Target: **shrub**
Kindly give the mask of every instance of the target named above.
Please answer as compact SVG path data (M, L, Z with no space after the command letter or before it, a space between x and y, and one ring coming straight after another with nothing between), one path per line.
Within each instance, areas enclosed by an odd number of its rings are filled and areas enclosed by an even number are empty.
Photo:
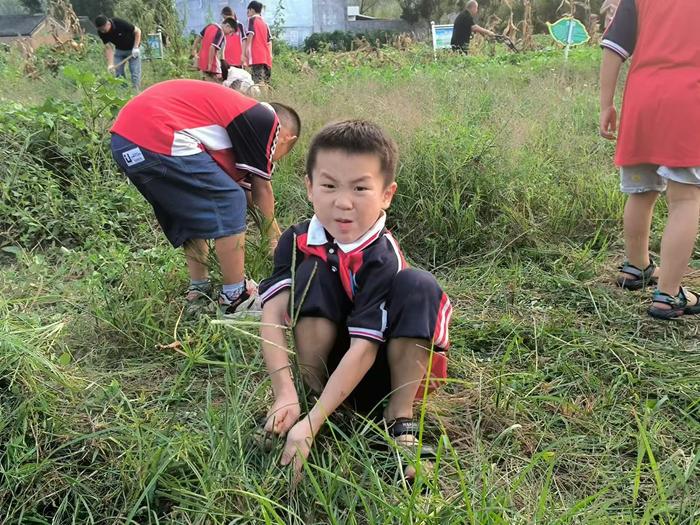
M396 31L380 30L356 33L340 30L332 32L313 33L304 40L304 49L306 52L317 51L349 51L353 49L353 43L358 40L365 40L374 45L384 46L390 44L398 34Z
M125 102L122 81L109 77L98 77L90 73L82 73L75 67L64 67L64 75L75 83L84 96L78 101L48 99L40 106L30 107L17 103L0 103L0 151L7 161L0 168L0 228L4 240L29 246L48 242L71 246L95 241L95 232L106 229L120 229L128 218L132 205L124 187L119 191L120 179L114 178L114 167L106 146L108 125Z

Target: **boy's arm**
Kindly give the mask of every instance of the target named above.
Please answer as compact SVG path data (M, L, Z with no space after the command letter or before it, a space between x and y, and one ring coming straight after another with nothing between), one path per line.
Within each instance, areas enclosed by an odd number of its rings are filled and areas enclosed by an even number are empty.
M213 44L209 46L208 60L207 63L207 72L216 72L216 59L218 50Z
M296 423L300 415L300 408L297 393L295 389L284 329L286 312L290 294L289 290L284 290L265 303L263 308L261 333L262 343L262 351L267 370L271 380L274 402L268 412L265 428L266 432L273 432L277 434L284 434Z
M267 431L283 434L299 419L300 411L294 384L287 347L285 328L290 289L292 285L292 263L296 249L295 231L291 228L285 231L274 254L274 267L272 275L260 283L259 288L260 299L263 305L262 325L261 329L262 351L267 370L270 375L274 397L274 402L269 411L265 427Z
M251 62L252 51L251 53L252 46L253 34L249 34L246 40L245 50L245 54L246 62L242 65L252 65Z
M349 348L330 377L319 399L308 415L301 420L289 431L281 461L282 466L292 463L295 471L299 472L310 451L315 436L328 417L333 413L355 388L370 369L376 358L379 344L365 339L353 338Z
M191 51L191 55L192 57L196 57L198 56L199 48L200 45L202 40L202 36L200 35L196 35L193 44Z
M261 231L268 236L272 248L276 245L280 232L275 219L275 202L272 187L270 182L274 169L273 159L276 141L279 130L279 120L271 107L267 104L259 103L238 115L225 127L231 141L236 168L251 174L251 182L252 200L259 209L266 222L261 225Z
M614 97L621 67L623 60L618 54L608 49L604 49L601 65L600 74L600 133L602 137L610 140L614 140L616 135L617 121L617 113L614 103Z
M241 65L244 66L247 64L247 48L248 38L241 24L239 28L240 37L241 45Z
M260 226L261 233L270 241L270 249L274 251L281 233L275 217L275 201L271 182L258 176L253 176L251 183L252 200L254 204L259 210L263 218L263 222Z
M309 414L290 430L282 457L282 465L293 463L294 469L298 472L309 451L315 435L327 418L348 396L360 382L375 361L380 344L385 340L384 333L387 327L385 303L397 271L401 264L399 256L388 244L387 238L378 241L379 252L375 255L368 253L366 260L356 277L357 290L353 300L353 308L346 320L351 340L350 347L330 377L318 401ZM383 242L385 249L391 250L383 254L381 249Z
M252 45L255 32L255 28L254 19L252 18L248 20L248 27L246 33L246 39L244 45L244 55L247 61L243 63L244 66L251 65L250 62L252 55Z
M628 59L633 53L636 46L637 32L637 14L635 0L622 0L616 12L614 19L606 31L601 42L603 49L603 54L600 73L600 133L604 138L614 140L617 126L617 112L614 106L614 99L616 87L622 62Z

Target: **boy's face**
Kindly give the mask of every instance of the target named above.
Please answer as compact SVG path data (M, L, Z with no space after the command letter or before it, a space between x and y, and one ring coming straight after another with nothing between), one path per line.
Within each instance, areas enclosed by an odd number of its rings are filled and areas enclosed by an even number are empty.
M222 30L225 35L229 35L233 33L234 28L229 25L225 23L221 25L222 29Z
M314 212L324 227L337 241L345 244L355 242L371 228L381 215L381 211L389 207L397 187L395 181L387 186L381 172L380 161L376 155L347 153L340 150L322 150L318 152L311 180L306 177L307 194L314 207Z
M247 16L250 17L251 17L257 14L252 8L247 8Z

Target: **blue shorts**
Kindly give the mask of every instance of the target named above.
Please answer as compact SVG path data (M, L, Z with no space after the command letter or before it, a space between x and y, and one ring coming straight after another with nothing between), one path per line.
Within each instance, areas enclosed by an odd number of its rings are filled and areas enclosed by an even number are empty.
M114 133L111 140L112 155L115 161L133 184L152 206L158 221L167 238L174 247L180 246L190 239L215 239L245 232L247 203L245 191L216 164L210 155L204 152L188 156L168 156L147 150Z

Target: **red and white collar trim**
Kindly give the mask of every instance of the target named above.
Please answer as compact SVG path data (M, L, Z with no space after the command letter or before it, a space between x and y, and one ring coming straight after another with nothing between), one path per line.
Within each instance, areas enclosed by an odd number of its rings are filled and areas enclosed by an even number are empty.
M345 253L348 253L363 248L378 238L381 234L385 226L386 218L386 213L382 211L380 217L366 233L356 241L349 243L340 243L336 241L337 246ZM329 242L323 226L315 214L310 221L307 233L307 245L316 246L327 244Z

